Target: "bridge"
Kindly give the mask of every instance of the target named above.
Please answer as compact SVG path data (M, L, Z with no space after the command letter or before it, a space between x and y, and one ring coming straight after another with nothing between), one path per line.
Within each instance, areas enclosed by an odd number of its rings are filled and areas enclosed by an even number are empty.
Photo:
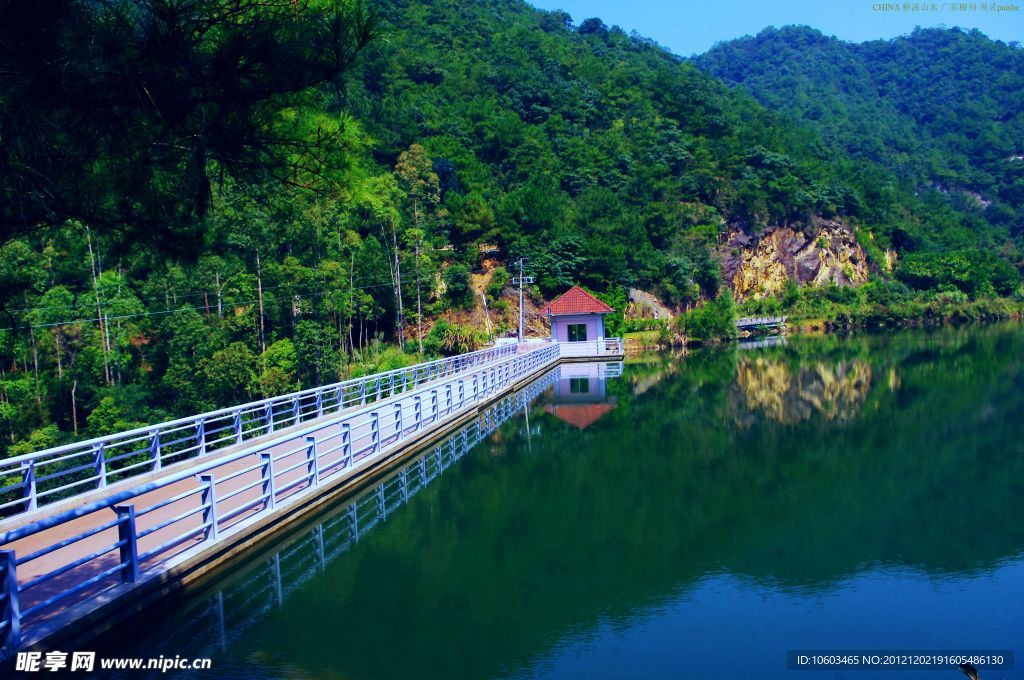
M211 593L204 608L197 612L193 625L176 630L175 647L188 650L192 657L208 657L244 636L250 627L259 623L268 611L279 608L305 582L326 570L328 565L356 545L368 534L388 521L390 517L515 414L522 411L532 400L557 381L559 371L550 371L523 389L502 399L484 410L467 425L415 458L334 508L313 526L289 537L269 554L261 554L255 563L248 563L240 570L239 579Z
M783 316L775 316L771 317L745 317L737 319L734 323L739 331L746 331L760 329L780 329L784 327L786 322L787 317Z
M437 440L455 427L475 418L494 401L536 379L564 360L622 357L622 340L613 338L590 343L537 342L502 346L320 387L0 461L0 511L7 516L0 523L0 628L3 638L3 655L72 634L76 625L109 627L150 599L195 578L248 548L272 527L276 529L392 467L405 454Z

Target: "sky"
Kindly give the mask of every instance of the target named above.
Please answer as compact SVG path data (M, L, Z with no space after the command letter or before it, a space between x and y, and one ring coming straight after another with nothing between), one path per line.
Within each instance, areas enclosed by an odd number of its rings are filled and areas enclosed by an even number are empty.
M705 52L718 42L757 33L767 26L808 25L830 35L854 42L893 37L911 32L915 26L930 27L941 25L977 28L993 39L1024 42L1024 0L1001 0L997 2L905 2L878 3L870 0L526 0L536 7L547 10L560 9L570 13L577 25L588 17L600 17L608 26L617 25L627 32L635 31L684 57ZM982 8L996 7L1013 8L997 12ZM913 10L913 5L928 7L928 11ZM937 11L930 11L931 4L936 4ZM899 11L882 9L896 6ZM965 5L968 11L960 11L960 5ZM903 11L905 4L910 6L910 11Z

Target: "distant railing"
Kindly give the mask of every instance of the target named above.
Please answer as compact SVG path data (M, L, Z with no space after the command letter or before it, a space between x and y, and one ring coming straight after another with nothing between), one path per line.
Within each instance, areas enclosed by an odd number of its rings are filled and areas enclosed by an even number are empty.
M606 338L602 340L574 342L558 342L557 344L560 348L560 356L568 358L585 357L594 357L622 355L624 346L622 338Z
M213 453L228 447L356 405L366 404L402 393L428 382L449 377L515 354L516 345L497 347L305 390L10 458L0 461L0 517L31 511L42 505L106 487L112 483L159 470L166 465Z
M63 608L103 599L111 589L158 575L189 551L211 545L252 525L276 510L314 495L323 481L368 466L404 444L407 437L459 416L498 392L559 361L559 346L553 343L522 354L516 354L410 390L359 409L343 412L299 431L276 437L187 469L12 530L0 536L0 588L0 627L8 656L21 645L22 624L36 625ZM12 543L32 539L19 555ZM47 562L33 563L54 554Z
M738 329L754 328L759 327L776 327L784 325L787 317L782 316L776 317L747 317L736 319L735 324Z
M623 376L624 368L623 362L612 362L604 364L604 378L617 378Z

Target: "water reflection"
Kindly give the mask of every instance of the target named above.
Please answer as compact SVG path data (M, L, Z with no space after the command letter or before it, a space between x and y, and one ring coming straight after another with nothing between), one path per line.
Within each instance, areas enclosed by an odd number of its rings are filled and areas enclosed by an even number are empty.
M478 423L478 444L426 487L434 463L392 478L356 501L359 527L378 518L376 529L354 541L347 505L318 517L322 540L313 525L277 547L280 579L272 552L253 557L251 569L220 577L158 622L107 637L107 645L155 653L191 651L180 631L192 625L214 654L220 677L332 677L375 678L611 677L709 677L784 678L787 648L1019 648L1024 584L1024 410L1024 333L1012 327L848 337L790 338L785 346L758 349L708 348L680 358L655 355L627 361L620 380L582 366L548 376L536 401L511 405L508 420ZM611 407L581 428L562 408ZM911 676L873 672L877 680Z
M871 389L872 367L867 361L859 359L809 362L793 365L782 360L761 357L740 356L736 368L736 392L747 409L738 409L737 423L748 425L755 420L755 412L780 423L791 424L819 416L832 420L848 420L857 414Z
M544 407L546 412L580 430L588 428L615 408L617 399L607 394L606 384L608 378L621 376L623 369L623 363L586 362L561 365L559 378L554 385L552 402Z
M207 589L201 603L193 597L187 604L189 626L178 628L162 643L188 650L191 656L208 657L224 652L247 632L283 606L286 600L343 555L482 442L492 438L492 448L500 451L501 438L497 429L516 414L526 414L527 406L544 392L553 389L552 404L564 404L568 409L580 403L604 398L606 379L622 375L622 363L577 363L554 369L516 393L486 408L478 417L437 446L424 453L321 517L311 526L295 531L250 561L250 566ZM525 436L531 436L527 414Z

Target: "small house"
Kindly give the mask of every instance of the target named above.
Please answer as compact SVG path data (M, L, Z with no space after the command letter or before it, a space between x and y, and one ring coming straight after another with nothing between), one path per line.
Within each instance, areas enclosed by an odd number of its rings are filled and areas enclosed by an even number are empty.
M541 313L549 317L551 326L551 339L561 343L604 341L605 337L604 316L612 312L612 308L578 286L574 286L541 310Z

